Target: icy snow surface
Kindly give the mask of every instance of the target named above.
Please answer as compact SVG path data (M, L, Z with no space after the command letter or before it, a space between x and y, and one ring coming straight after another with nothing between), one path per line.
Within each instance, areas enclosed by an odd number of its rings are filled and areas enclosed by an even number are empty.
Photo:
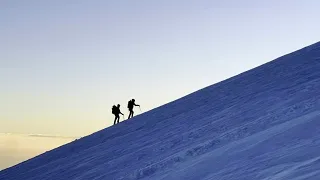
M173 179L194 180L307 180L320 180L320 43L317 43L226 80L200 90L182 98L118 124L48 152L0 172L0 180L85 180L135 180L140 179L169 180Z

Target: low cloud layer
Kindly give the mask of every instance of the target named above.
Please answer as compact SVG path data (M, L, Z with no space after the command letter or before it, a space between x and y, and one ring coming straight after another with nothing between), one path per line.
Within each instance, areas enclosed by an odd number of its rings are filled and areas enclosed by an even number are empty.
M53 149L77 139L77 137L73 137L54 135L32 134L5 133L0 133L0 170L4 169L31 158L45 152Z
M23 136L32 137L47 138L52 138L67 139L76 139L80 137L65 136L55 135L36 134L27 134L11 133L0 133L0 137L1 135L6 136Z

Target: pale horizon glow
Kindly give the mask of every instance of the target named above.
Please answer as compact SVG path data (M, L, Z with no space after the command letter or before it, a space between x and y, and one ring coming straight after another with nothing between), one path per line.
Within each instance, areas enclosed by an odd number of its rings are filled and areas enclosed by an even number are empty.
M78 138L73 137L53 137L37 135L17 134L8 134L0 133L0 170L10 167L17 164L30 158L41 154L45 152L72 141Z
M144 112L172 101L205 87L216 83L319 41L320 26L318 22L320 2L308 0L304 1L256 1L252 0L236 1L203 0L197 1L182 0L174 1L81 1L1 1L0 6L0 19L2 26L0 30L0 85L0 133L39 134L58 136L85 136L112 125L114 117L111 113L112 104L121 104L121 109L127 119L128 113L126 106L129 99L134 98ZM134 115L141 113L137 107Z

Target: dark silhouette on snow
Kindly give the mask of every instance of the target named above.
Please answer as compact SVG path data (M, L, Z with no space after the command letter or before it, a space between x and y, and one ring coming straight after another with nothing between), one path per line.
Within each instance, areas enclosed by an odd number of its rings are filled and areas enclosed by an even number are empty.
M120 111L120 104L118 104L117 107L114 105L113 104L112 110L112 114L116 115L115 116L114 125L117 123L119 123L119 118L120 120L119 114L125 115Z
M135 104L135 99L133 99L128 102L128 106L127 106L130 112L128 118L128 120L131 116L132 118L134 113L133 108L135 106L139 106L140 108L140 105Z

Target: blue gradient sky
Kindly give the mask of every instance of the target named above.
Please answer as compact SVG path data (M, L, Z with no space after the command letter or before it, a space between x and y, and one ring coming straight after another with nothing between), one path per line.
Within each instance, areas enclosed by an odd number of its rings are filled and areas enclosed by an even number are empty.
M272 60L278 57L319 41L319 33L320 1L312 0L299 1L277 0L264 1L248 0L219 1L215 0L185 0L139 1L109 0L88 1L78 0L64 1L60 0L54 1L25 1L3 0L0 4L0 87L0 132L52 134L67 136L82 136L111 125L114 118L111 113L111 105L121 103L121 109L127 117L126 101L134 97L144 112L197 90L235 75ZM136 109L136 114L141 113Z

